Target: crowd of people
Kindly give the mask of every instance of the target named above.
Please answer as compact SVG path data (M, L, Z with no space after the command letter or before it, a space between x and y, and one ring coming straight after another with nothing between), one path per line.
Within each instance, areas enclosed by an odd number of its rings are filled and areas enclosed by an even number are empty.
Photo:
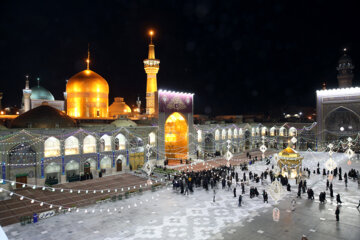
M195 172L193 171L183 171L175 176L173 179L173 188L183 194L187 195L193 192L195 188L199 188L201 187L207 191L212 188L213 194L213 202L216 202L216 193L219 185L222 189L232 191L234 198L237 198L237 187L242 189L238 197L238 206L241 207L243 203L243 198L246 193L246 186L248 186L249 194L250 199L260 196L259 191L255 183L261 183L261 187L268 176L271 183L276 179L291 193L291 186L287 177L281 175L275 176L273 170L274 166L271 167L260 173L255 173L248 170L248 165L244 162L236 169L235 166L221 166L217 168L207 169ZM331 199L334 198L333 186L333 182L338 177L339 182L344 180L346 189L348 178L358 179L359 175L359 171L352 169L347 173L342 174L342 170L340 166L332 171L326 171L326 169L322 169L322 176L327 178L326 183L326 189L325 189L319 193L319 198L320 204L325 204L327 201L326 196L328 191ZM307 193L307 197L310 201L315 199L313 189L307 186L307 182L305 177L295 179L298 185L297 194L297 198L301 198L303 194ZM309 168L304 168L302 171L304 176L310 179L311 171ZM264 188L262 194L263 202L268 204L268 194ZM313 174L321 175L320 166L318 162L317 167L318 168L313 170ZM335 212L336 220L339 221L340 209L338 205ZM341 204L342 203L340 194L335 195L337 204ZM251 154L246 155L250 159L249 164L257 161L257 158L252 158ZM292 210L295 210L294 202L296 203L295 199L291 200ZM269 162L269 158L265 158L265 163ZM242 176L240 176L240 169L242 172ZM360 206L360 200L359 202L358 209Z

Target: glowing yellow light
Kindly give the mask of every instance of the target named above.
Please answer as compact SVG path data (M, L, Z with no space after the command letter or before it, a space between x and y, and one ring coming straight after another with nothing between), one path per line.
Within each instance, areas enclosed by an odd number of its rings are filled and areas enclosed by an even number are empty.
M1 110L1 114L4 114L3 110L2 112Z
M152 37L154 33L151 29L149 33Z
M188 143L188 125L186 121L180 113L176 112L169 116L165 123L165 148L166 156L170 161L172 160L187 159Z

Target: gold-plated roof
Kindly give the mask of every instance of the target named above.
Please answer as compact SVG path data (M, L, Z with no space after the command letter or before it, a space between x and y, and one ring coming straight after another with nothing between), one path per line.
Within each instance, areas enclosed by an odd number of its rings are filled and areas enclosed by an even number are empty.
M279 157L283 156L286 157L298 157L301 155L294 150L288 146L288 147L283 150L279 153Z
M66 88L68 93L68 90L72 90L76 92L104 92L108 93L109 91L109 87L107 81L101 76L95 72L91 70L87 69L76 74L69 79Z

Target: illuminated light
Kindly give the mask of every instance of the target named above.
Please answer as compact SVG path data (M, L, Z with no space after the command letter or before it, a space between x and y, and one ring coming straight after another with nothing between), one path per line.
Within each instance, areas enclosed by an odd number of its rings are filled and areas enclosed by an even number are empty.
M43 206L44 203L42 202L41 201L40 206Z
M12 196L13 196L14 193L12 192L11 191L9 195ZM0 193L2 190L3 189L0 189Z
M51 204L49 208L53 208L53 204L52 206Z
M340 131L344 131L344 127L340 127Z
M36 185L35 184L32 188L32 189L36 189Z
M31 203L34 203L34 200L32 198Z
M187 159L188 145L188 125L184 117L180 113L176 112L168 117L165 123L165 148L166 156L169 160L170 163L173 160Z
M25 198L22 196L21 195L20 200L23 200Z

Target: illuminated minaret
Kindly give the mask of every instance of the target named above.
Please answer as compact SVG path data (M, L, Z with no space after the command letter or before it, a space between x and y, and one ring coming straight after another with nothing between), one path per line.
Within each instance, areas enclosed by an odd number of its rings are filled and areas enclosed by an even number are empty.
M155 58L155 47L152 41L153 31L149 31L150 37L150 42L149 46L148 59L144 59L144 68L147 75L147 79L146 100L146 114L151 115L155 114L155 98L157 90L157 74L159 70L159 68L160 60L156 59Z
M29 111L31 106L30 107L31 103L30 98L32 91L29 87L29 77L30 76L26 75L26 80L25 89L23 89L23 94L24 100L23 104L24 108L24 112L25 112Z
M338 73L337 76L338 80L339 88L345 88L352 87L352 83L354 76L353 71L354 67L351 59L346 48L343 49L343 54L339 60L337 68Z

